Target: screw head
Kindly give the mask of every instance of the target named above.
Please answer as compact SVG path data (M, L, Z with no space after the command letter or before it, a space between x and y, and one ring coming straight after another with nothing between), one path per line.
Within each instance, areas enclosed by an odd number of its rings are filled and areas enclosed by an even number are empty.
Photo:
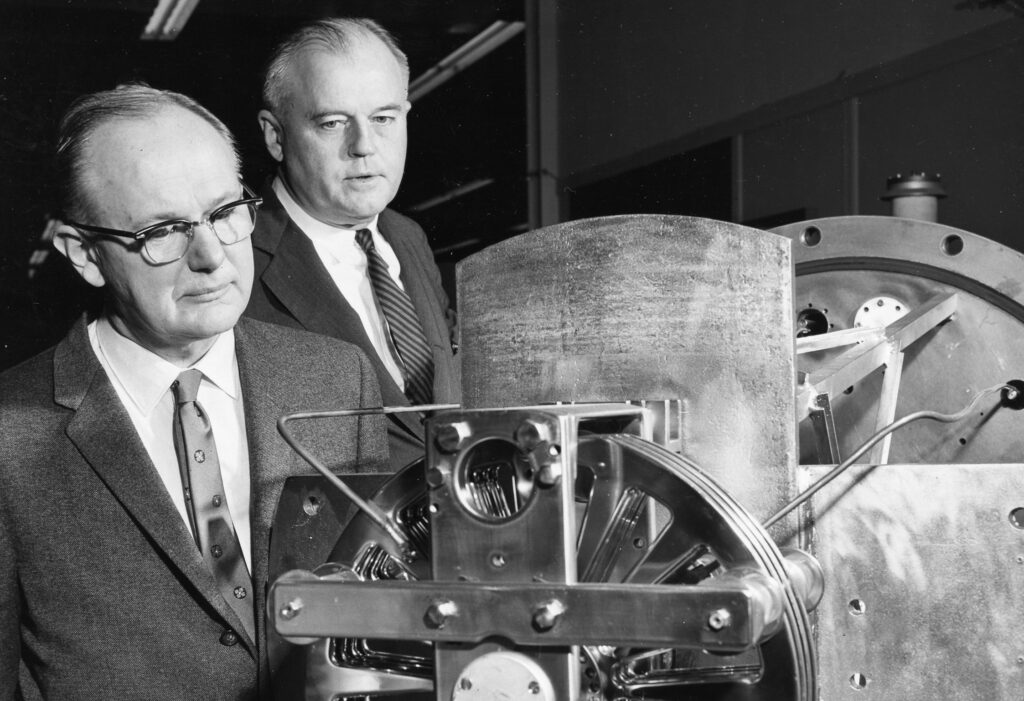
M285 619L288 620L294 619L300 612L304 606L302 599L297 598L288 602L280 611L280 616Z
M468 433L468 429L464 423L455 423L437 427L434 440L437 447L442 453L454 453L458 451L462 443L463 439Z
M726 609L722 608L714 611L709 614L707 623L709 628L713 631L719 631L728 627L731 623L731 613Z
M567 609L564 603L557 599L553 599L544 603L535 609L532 620L535 629L542 632L550 630L556 625L558 621Z
M435 629L443 629L450 619L458 615L459 611L457 606L452 600L440 600L432 603L427 609L424 615L424 623L429 627Z

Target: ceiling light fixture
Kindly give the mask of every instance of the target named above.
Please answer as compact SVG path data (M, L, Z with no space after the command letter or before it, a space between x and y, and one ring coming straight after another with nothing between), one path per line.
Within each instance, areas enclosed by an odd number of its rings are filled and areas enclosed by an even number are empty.
M175 39L182 30L200 0L159 0L141 36L142 40L154 40L169 41Z
M419 77L412 81L409 87L409 100L413 101L425 95L453 77L453 76L487 55L524 30L524 22L497 21L443 59Z
M461 186L457 187L442 195L438 196L432 198L411 206L407 208L413 212L421 212L457 198L492 184L496 181L492 178L481 178Z

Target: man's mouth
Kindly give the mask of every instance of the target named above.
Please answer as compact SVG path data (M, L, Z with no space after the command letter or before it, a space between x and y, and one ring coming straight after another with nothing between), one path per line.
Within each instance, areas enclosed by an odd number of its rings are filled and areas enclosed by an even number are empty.
M213 301L223 296L231 287L230 283L225 283L221 285L208 286L187 293L182 296L194 302L202 302Z

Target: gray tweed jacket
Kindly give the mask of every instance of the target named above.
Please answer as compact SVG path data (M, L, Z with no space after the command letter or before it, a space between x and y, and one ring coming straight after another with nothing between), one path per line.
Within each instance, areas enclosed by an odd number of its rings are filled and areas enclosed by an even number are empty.
M0 376L0 699L249 699L264 696L268 687L265 616L257 615L257 640L251 640L218 589L89 344L83 319L58 346ZM252 545L256 611L265 611L269 529L285 477L313 472L277 434L276 419L288 412L381 405L375 373L365 354L349 344L321 336L244 319L236 326L236 351L243 392L252 481ZM338 472L378 472L387 461L384 419L376 417L320 419L295 424L296 434L311 451Z

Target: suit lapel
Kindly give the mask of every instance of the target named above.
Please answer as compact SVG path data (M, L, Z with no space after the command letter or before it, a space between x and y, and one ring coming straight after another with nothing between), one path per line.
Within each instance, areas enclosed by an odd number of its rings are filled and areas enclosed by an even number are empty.
M59 346L54 360L55 401L76 411L67 428L67 435L111 493L172 565L189 581L199 595L220 614L233 629L242 633L241 638L254 655L255 646L238 617L220 594L212 574L206 566L183 520L175 507L130 418L90 346L83 319Z
M364 330L359 316L339 291L321 261L311 241L289 218L270 187L265 189L263 206L259 214L267 224L258 237L254 236L253 244L268 254L271 258L261 277L262 282L288 310L289 314L307 330L349 342L359 346L372 362L379 381L383 406L409 406L409 401L387 371ZM399 413L395 421L416 435L423 435L417 417Z

